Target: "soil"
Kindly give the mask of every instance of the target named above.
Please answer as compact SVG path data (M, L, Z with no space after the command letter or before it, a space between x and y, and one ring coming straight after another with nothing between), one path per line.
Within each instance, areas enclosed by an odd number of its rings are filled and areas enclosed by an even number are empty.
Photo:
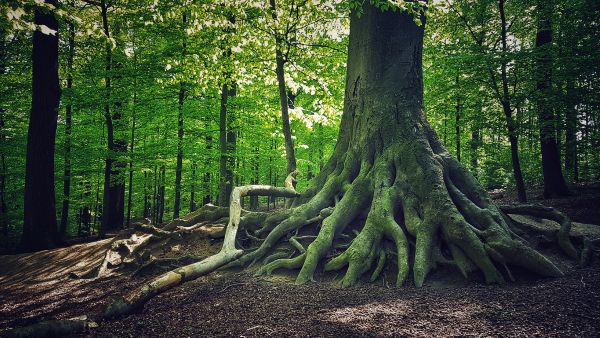
M254 277L252 269L244 271L219 271L166 292L150 300L140 312L124 318L102 322L99 326L79 336L110 337L114 336L133 337L194 336L205 337L265 337L293 337L482 336L503 336L586 337L599 336L600 329L600 260L596 259L589 268L577 269L574 263L549 247L543 251L567 273L563 278L541 279L515 269L516 282L499 285L485 285L478 274L466 281L451 268L437 269L426 281L425 286L418 289L412 286L392 288L394 271L384 271L384 277L372 284L364 283L349 289L339 288L341 273L320 274L315 277L320 282L299 286L293 283L296 272L283 273L270 277ZM128 274L115 274L93 280L78 280L69 278L69 272L80 272L101 261L110 239L31 254L0 256L0 337L2 329L30 324L45 319L64 319L98 312L114 296L135 288L161 272L155 271L152 275L132 277ZM186 255L205 256L216 252L221 247L218 241L197 238L164 250L163 257ZM571 215L578 213L582 215L577 221L587 220L590 213L598 212L598 202L594 207L582 206L589 202L574 202L577 206L565 211ZM548 203L563 211L560 200ZM596 190L590 200L600 201Z

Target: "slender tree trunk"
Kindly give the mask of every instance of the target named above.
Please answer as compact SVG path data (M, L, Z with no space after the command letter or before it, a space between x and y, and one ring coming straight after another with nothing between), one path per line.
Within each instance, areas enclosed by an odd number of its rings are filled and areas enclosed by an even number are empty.
M137 98L137 75L134 75L133 102L132 123L131 127L130 144L130 152L129 171L128 194L127 209L127 213L126 226L130 227L132 208L133 179L133 164L134 152L135 138L136 120ZM137 57L135 49L133 54L134 64L134 73L137 74Z
M101 163L98 164L96 179L96 189L94 207L94 211L93 226L96 230L97 229L97 225L98 217L101 212L100 197L100 188L101 176L102 172ZM104 128L101 129L104 130Z
M1 165L0 172L0 230L3 237L6 238L8 237L8 210L6 200L6 183L7 171L5 155L4 150L6 139L4 132L4 109L0 108L0 164Z
M180 81L180 88L178 100L178 133L177 156L175 187L175 192L174 211L173 218L175 219L179 218L180 206L181 186L182 170L183 148L184 126L184 114L183 110L186 93L186 86L184 81ZM186 45L186 38L187 16L185 11L182 16L182 32L183 36L182 41L181 66L185 65Z
M577 141L576 136L578 123L576 106L575 91L574 79L567 79L567 89L566 94L567 98L566 117L566 123L565 136L566 140L565 145L565 169L572 180L576 182L579 180L578 173L578 165L577 156L578 158Z
M459 83L459 76L457 73L456 80L456 101L455 124L455 128L456 134L455 132L456 156L458 161L461 162L461 143L460 136L461 138L460 122L462 106Z
M136 121L135 106L132 118L131 136L130 143L130 150L129 173L128 192L127 211L127 215L126 226L129 227L131 219L132 209L132 204L133 182L133 159L134 153L135 135ZM134 107L136 103L136 94L134 88Z
M239 162L236 155L237 132L235 126L234 128L236 117L234 108L229 99L229 103L227 115L227 163L226 180L228 184L226 188L228 202L234 186L235 179L239 180L240 176L234 175L234 170L239 172ZM235 97L237 89L234 83L230 88L228 96Z
M144 195L144 205L143 216L144 218L148 218L150 213L150 209L148 191L147 183L148 179L148 172L144 170L144 183L143 187Z
M32 100L28 132L25 179L24 216L23 230L20 246L21 251L36 251L54 246L59 241L56 216L54 176L54 165L55 141L59 102L61 93L58 75L58 23L54 13L36 9L34 17L35 24L44 25L50 29L55 30L56 34L45 34L38 30L33 33L32 66ZM46 4L57 7L57 0L45 0Z
M260 184L259 183L259 156L260 152L258 146L255 146L253 156L251 160L252 166L252 179L251 184L256 185ZM254 195L250 196L250 210L254 210L258 209L259 203L259 197Z
M195 196L196 184L196 169L197 165L196 161L193 161L192 164L191 169L190 200L189 212L193 212L196 208Z
M269 185L271 186L275 185L273 183L273 160L274 142L273 137L270 141L269 156ZM275 198L271 196L267 196L267 209L268 211L271 205L271 201Z
M219 125L219 137L220 155L219 178L219 206L227 206L229 203L229 198L228 187L232 184L226 179L228 178L227 167L228 162L227 131L227 110L228 90L228 86L226 83L222 85L221 94L220 114Z
M59 237L65 238L68 226L69 213L70 195L71 173L71 142L72 120L72 104L73 100L72 85L73 80L72 75L73 72L74 46L75 31L73 22L68 22L69 32L69 46L67 62L67 89L69 97L68 96L65 112L65 130L64 153L64 164L63 187L63 198L61 218L59 229Z
M183 108L185 96L185 85L182 81L180 85L178 115L178 133L177 156L176 172L175 185L175 194L174 209L173 218L175 219L179 218L180 206L181 186L182 170L183 148L184 125L184 121Z
M158 169L157 164L154 165L153 180L153 195L152 216L152 223L155 225L159 224L158 223L158 206L159 202L158 191L158 185L157 174L158 176L157 167Z
M160 168L160 180L159 193L158 216L157 224L161 224L163 223L165 207L165 183L166 169L164 163Z
M6 143L5 126L4 119L5 109L0 106L0 166L1 164L0 173L0 231L5 239L8 235L8 219L6 199L6 184L7 172L5 155ZM7 49L5 40L7 32L3 25L0 29L0 76L2 76L6 73L7 61Z
M284 136L288 174L296 170L296 159L289 118L289 103L287 95L287 91L285 81L285 68L286 59L283 54L284 42L279 32L275 32L276 58L276 71L280 100L282 123L282 129ZM277 21L276 4L275 0L270 0L270 7L272 15L274 21Z
M100 237L104 237L107 232L123 225L124 221L124 179L121 175L119 168L125 165L117 162L118 154L126 151L126 141L122 140L116 140L114 136L114 127L116 122L121 119L121 113L118 108L111 116L111 76L113 60L112 53L112 46L109 40L110 34L106 0L101 0L101 12L105 37L107 40L105 44L105 52L106 56L105 65L105 94L104 115L106 123L107 135L107 144L108 152L105 164L104 181L103 213L102 222L99 233Z
M502 90L501 103L506 120L511 152L511 160L513 169L513 173L517 190L518 198L520 202L526 202L527 200L526 192L520 162L518 150L518 137L516 125L513 116L510 100L509 88L507 71L508 63L504 58L501 64L501 74ZM505 0L499 0L499 7L501 23L501 38L503 54L506 54L508 50L507 45L507 26L505 12Z
M552 28L553 0L538 0L537 5L538 19L536 41L536 52L537 58L536 62L537 100L537 104L540 133L540 140L542 160L542 168L544 180L544 197L555 197L568 195L569 191L567 187L562 173L559 150L557 146L556 137L556 117L553 110L552 97Z
M205 167L205 172L203 175L203 188L204 196L202 202L203 206L204 205L212 202L211 193L211 168L212 160L211 162L212 155L211 157L212 147L212 135L207 135L205 139L206 149L208 154Z

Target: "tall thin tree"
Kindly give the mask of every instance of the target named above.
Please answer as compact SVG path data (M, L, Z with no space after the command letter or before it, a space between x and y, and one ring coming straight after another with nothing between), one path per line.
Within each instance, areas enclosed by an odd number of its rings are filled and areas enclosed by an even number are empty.
M552 97L552 30L553 0L537 0L537 17L536 52L537 59L536 64L537 105L540 133L540 140L542 160L542 169L544 181L544 197L554 197L569 195L569 190L566 185L562 172L559 151L557 146L556 129L556 117L553 110Z

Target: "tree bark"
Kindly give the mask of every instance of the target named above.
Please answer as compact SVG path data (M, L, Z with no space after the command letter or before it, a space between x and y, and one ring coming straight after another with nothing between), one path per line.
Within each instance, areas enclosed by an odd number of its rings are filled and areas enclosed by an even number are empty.
M65 238L68 226L69 213L70 195L71 173L71 141L72 119L72 104L73 100L72 85L73 79L72 74L73 72L74 46L75 31L73 22L68 22L69 32L68 45L69 45L67 61L67 89L69 97L68 96L65 112L65 130L64 153L63 195L61 219L59 229L59 237Z
M518 135L517 126L514 120L509 91L509 84L507 72L508 64L504 55L501 64L501 81L502 87L501 102L506 121L511 152L511 161L513 169L513 173L519 201L523 203L527 201L526 191L520 164L518 145ZM505 13L505 0L499 0L499 8L501 23L501 34L502 52L505 56L508 50L507 43L507 25ZM492 78L494 82L496 81Z
M232 112L228 110L228 98L230 95L231 90L229 85L223 84L221 92L220 128L219 145L220 143L220 164L219 199L219 205L226 206L229 204L229 199L233 185L233 167L235 163L235 159L233 151L235 150L235 133L231 130L232 119Z
M552 30L553 0L537 0L537 16L536 53L536 68L537 105L540 133L540 140L542 160L542 168L544 180L544 197L549 198L569 195L569 190L567 187L562 173L559 150L557 146L556 131L556 117L553 110L552 98L553 94L552 85Z
M4 132L4 109L0 107L0 145L2 145L2 149L0 152L0 166L1 164L0 173L0 230L3 237L7 238L9 233L8 228L8 210L6 200L6 180L7 174L6 161L5 156L4 149L6 138Z
M166 168L164 164L160 168L159 180L158 195L158 200L157 207L158 205L157 216L157 220L156 224L162 224L164 216L165 208L165 184Z
M45 34L37 30L33 33L32 66L32 100L28 132L25 180L24 215L23 231L20 246L21 251L35 251L52 247L58 243L58 235L55 200L54 167L55 141L59 103L61 94L58 75L58 23L53 13L36 9L34 17L35 24L44 25L57 32L53 34ZM57 0L46 0L45 3L56 8Z
M578 155L576 134L578 129L578 124L576 104L577 100L575 97L575 85L573 79L567 79L566 104L566 121L565 136L566 140L565 145L565 170L572 180L576 182L579 180L578 173Z
M456 79L456 105L455 110L456 108L455 115L455 137L456 153L456 157L459 162L461 161L461 141L460 139L461 135L460 122L462 106L463 106L461 99L460 93L459 78L459 74L457 74Z
M196 190L196 172L197 164L195 160L192 162L191 169L191 175L190 194L190 201L189 212L193 212L196 208L195 196Z
M290 124L289 117L289 103L285 81L285 67L286 59L283 52L284 45L283 47L284 40L280 34L281 34L277 29L274 33L275 37L276 53L276 73L278 85L281 109L282 129L284 136L287 165L287 172L288 174L296 170L296 159ZM275 22L277 22L276 4L275 0L269 0L272 17Z
M206 148L208 154L205 166L205 171L203 175L203 191L204 195L202 201L202 205L208 204L212 202L211 193L211 171L210 169L212 161L212 155L211 157L212 147L212 136L208 134L205 138Z
M103 207L102 220L99 233L100 237L104 237L107 232L122 226L124 222L124 195L125 191L124 180L119 170L119 168L125 165L117 161L118 154L126 151L126 141L115 139L115 122L121 119L121 113L118 111L111 113L111 72L113 72L113 64L112 47L110 41L110 34L108 18L108 8L106 0L101 0L100 4L103 28L106 40L105 45L105 83L104 112L107 134L107 142L108 154L105 162Z
M133 57L134 61L134 68L135 76L134 74L133 105L132 120L130 140L130 146L129 175L128 190L127 213L126 226L129 227L130 226L132 210L133 179L133 164L134 152L135 138L136 120L137 98L137 54L135 48Z
M4 117L6 111L4 107L0 106L0 182L0 232L4 238L8 238L8 213L6 201L6 187L7 171L5 153L6 145L5 124ZM6 73L7 61L7 53L6 38L7 30L3 25L0 29L0 76L2 76Z
M313 280L319 263L333 250L342 243L343 252L325 264L325 270L336 270L348 267L341 285L350 286L357 282L362 275L376 265L371 281L377 279L387 254L382 248L387 240L395 247L397 286L403 285L411 269L415 286L421 286L430 270L449 261L440 254L440 241L449 249L453 264L465 277L475 265L483 274L487 283L500 283L505 279L496 266L518 265L544 276L558 276L563 274L553 263L518 239L511 231L502 214L476 180L443 146L423 114L422 52L424 30L410 14L389 10L384 12L365 1L360 16L355 11L351 14L345 98L340 130L332 157L298 200L290 215L271 229L256 250L241 257L238 261L242 266L257 262L271 252L281 240L293 234L327 209L332 210L316 228L317 236L308 246L289 259L277 259L263 266L258 273L267 274L278 268L300 269L295 283L302 284ZM349 234L357 223L364 226L355 237ZM256 234L266 233L262 228Z
M178 100L178 132L177 157L175 187L175 192L174 211L173 218L175 219L179 218L181 189L182 168L183 150L184 126L184 113L183 111L186 94L186 85L184 81L180 81L180 88ZM182 15L182 42L181 65L183 67L185 63L186 47L186 40L187 16L185 12Z
M158 168L157 164L154 165L153 178L153 191L152 212L152 224L157 225L158 223L158 204L159 200L158 189Z

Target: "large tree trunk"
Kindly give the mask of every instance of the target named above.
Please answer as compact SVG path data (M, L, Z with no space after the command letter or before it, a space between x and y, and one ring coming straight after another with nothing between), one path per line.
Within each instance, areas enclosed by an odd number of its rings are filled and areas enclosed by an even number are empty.
M55 199L54 168L55 141L59 101L61 93L58 75L58 23L52 11L37 9L35 13L34 21L36 25L46 25L49 29L56 30L55 34L45 34L38 30L33 33L32 66L32 100L28 133L25 181L24 216L23 231L19 248L24 251L40 250L54 246L58 240ZM57 0L46 0L47 4L57 7Z
M544 198L555 197L568 195L569 191L567 187L562 173L559 150L557 146L556 129L556 119L553 109L552 94L552 28L553 0L537 0L537 6L538 24L536 39L536 56L537 106L540 129L540 138L542 161L542 168L544 180Z
M291 210L289 216L268 231L263 228L257 234L269 233L258 249L241 257L237 263L244 265L256 262L277 247L282 239L299 230L320 214L326 213L321 226L311 228L319 233L306 249L298 245L297 255L289 259L278 259L263 266L259 272L268 274L280 267L301 269L295 282L304 283L312 280L319 262L328 255L335 255L339 246L348 248L326 264L324 269L333 270L349 266L342 283L345 287L351 285L375 265L371 280L378 278L386 260L385 240L395 245L397 285L402 285L409 274L411 257L414 283L421 286L428 272L439 264L450 263L465 275L475 267L482 271L487 282L502 282L505 278L498 268L509 264L522 266L544 276L556 276L562 274L549 260L525 244L511 231L500 210L492 204L486 193L474 178L442 145L427 121L423 111L422 60L423 26L416 25L411 15L397 11L381 11L365 1L362 15L351 14L349 49L344 109L337 143L333 155L302 196L296 199L298 206ZM361 230L354 238L352 230Z

